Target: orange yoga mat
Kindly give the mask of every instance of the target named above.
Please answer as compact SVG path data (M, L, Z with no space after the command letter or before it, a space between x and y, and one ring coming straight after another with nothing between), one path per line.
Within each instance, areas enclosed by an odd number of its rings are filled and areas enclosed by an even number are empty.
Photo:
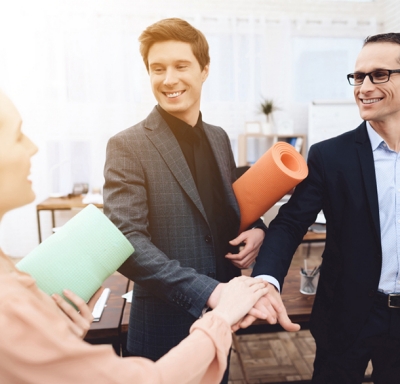
M241 216L240 232L244 231L249 225L258 219L263 215L277 202L308 175L308 168L305 159L297 152L293 146L285 142L277 142L252 166L238 179L233 184L233 188L239 205Z

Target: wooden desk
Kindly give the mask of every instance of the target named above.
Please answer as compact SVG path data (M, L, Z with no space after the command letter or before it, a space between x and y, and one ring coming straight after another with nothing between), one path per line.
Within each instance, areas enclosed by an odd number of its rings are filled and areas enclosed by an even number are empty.
M301 245L302 244L308 244L307 252L306 257L309 257L310 251L310 244L312 243L325 242L326 240L326 233L317 233L312 231L308 231L303 238Z
M85 338L86 341L92 344L112 344L114 349L119 356L120 354L120 329L121 321L125 305L125 300L121 296L127 292L129 280L125 277L117 272L111 276L104 282L103 287L111 289L110 295L108 299L101 318L99 322L93 322Z
M84 196L80 195L78 196L65 197L55 198L48 198L36 206L37 216L38 231L39 243L43 242L42 241L41 229L40 216L40 211L51 211L52 223L53 229L56 225L55 220L55 216L54 212L58 210L71 210L77 208L83 208L87 205L82 202ZM93 204L99 208L103 208L103 204Z
M303 238L302 243L308 243L321 242L325 242L326 238L326 233L317 233L312 231L308 231Z

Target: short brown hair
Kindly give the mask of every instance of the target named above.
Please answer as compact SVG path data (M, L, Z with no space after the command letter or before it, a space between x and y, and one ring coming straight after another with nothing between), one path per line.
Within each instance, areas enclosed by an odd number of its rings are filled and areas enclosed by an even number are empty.
M154 43L173 40L178 41L185 42L190 44L194 55L198 61L202 71L210 62L208 42L202 32L198 30L184 20L177 18L169 18L158 21L146 28L139 37L140 47L140 52L147 69L149 71L148 58L148 54L151 47Z

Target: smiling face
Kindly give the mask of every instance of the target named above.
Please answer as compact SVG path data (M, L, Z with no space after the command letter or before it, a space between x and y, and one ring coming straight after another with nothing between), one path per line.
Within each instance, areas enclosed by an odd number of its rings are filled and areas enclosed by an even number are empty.
M396 124L400 123L400 73L391 74L389 82L381 84L373 84L367 76L361 86L354 86L354 94L356 102L359 108L360 114L363 120L370 121L375 128L374 122L380 125L389 125L392 121ZM375 70L382 69L389 69L391 70L400 68L400 44L375 42L366 44L361 51L356 61L355 72L359 72L368 73Z
M12 102L0 91L0 219L6 212L10 210L32 202L35 196L32 187L31 182L28 178L30 173L30 159L37 151L37 147L21 131L21 119L19 114Z
M171 40L167 41L154 43L149 50L148 59L150 79L153 93L159 104L165 111L193 126L196 124L199 115L202 84L207 79L209 66L207 64L202 71L189 43Z

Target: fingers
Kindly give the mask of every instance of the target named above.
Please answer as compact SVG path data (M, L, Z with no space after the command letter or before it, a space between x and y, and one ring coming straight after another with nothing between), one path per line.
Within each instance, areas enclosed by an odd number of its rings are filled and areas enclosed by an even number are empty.
M53 294L52 297L58 306L66 317L69 326L72 332L76 334L78 337L83 338L86 334L90 327L93 317L91 311L83 299L78 296L72 292L68 290L64 290L63 293L66 298L76 305L79 311L79 312L69 303L65 300L58 294Z
M248 314L258 319L267 320L267 314L263 311L254 307L252 308L251 308Z
M250 276L241 275L232 279L228 284L230 283L232 284L236 282L237 281L241 281L245 283L246 285L251 286L256 285L262 287L262 286L265 287L266 285L265 281L263 279L259 278L250 277Z
M267 295L262 295L264 296L260 298L252 309L248 314L252 315L257 318L262 319L263 319L270 324L276 324L277 320L277 315L275 310L271 304L267 297ZM259 313L262 313L262 316L259 316Z
M274 288L269 295L269 300L272 307L276 314L277 321L286 331L295 332L300 329L300 325L292 322L288 316L286 309L282 301L281 296Z
M246 328L252 324L252 323L258 318L249 314L245 316L239 324L239 327L242 328Z
M260 279L256 279L245 276L241 276L233 279L222 289L219 300L214 309L214 313L215 313L222 317L232 326L240 321L251 309L254 305L268 290L264 282Z
M292 323L288 316L285 314L286 315L278 316L278 321L281 326L287 331L292 332L296 332L300 330L300 325L296 323Z
M52 297L58 306L69 318L74 317L74 316L77 312L75 308L61 297L61 296L55 293L55 294L52 295Z
M244 232L239 235L239 236L234 239L233 239L230 241L229 242L231 245L236 246L240 244L244 241L246 237L245 238Z
M242 269L244 268L248 268L255 260L258 254L259 253L251 250L250 250L246 247L245 247L237 254L228 253L225 257L231 260L233 264L237 267Z
M262 243L263 239L265 235L261 229L256 228L256 229L243 232L236 238L230 241L230 245L238 245L245 242L245 245L238 254L228 253L225 257L231 260L234 265L239 268L247 268L252 265L255 260L257 256Z
M288 316L285 308L282 303L282 307L277 310L277 314L278 322L285 330L291 332L295 332L300 330L300 325L292 322Z
M65 297L75 304L79 311L81 317L82 317L87 321L90 323L93 321L92 311L83 299L71 291L69 290L64 290L63 293ZM75 313L76 315L76 310Z
M286 331L295 332L299 330L300 328L299 324L292 323L292 322L288 316L285 306L284 306L280 295L272 285L268 284L264 289L260 289L259 293L267 291L255 304L252 309L248 313L248 315L244 317L240 323L240 328L245 328L251 325L257 318L266 320L270 324L274 324L279 323ZM254 282L255 288L258 284Z

